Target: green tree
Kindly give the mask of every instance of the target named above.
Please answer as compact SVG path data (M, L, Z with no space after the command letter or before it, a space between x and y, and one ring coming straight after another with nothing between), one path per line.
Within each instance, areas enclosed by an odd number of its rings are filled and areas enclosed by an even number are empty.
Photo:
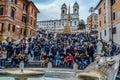
M78 30L82 30L85 29L85 25L86 26L84 22L79 22L78 26Z

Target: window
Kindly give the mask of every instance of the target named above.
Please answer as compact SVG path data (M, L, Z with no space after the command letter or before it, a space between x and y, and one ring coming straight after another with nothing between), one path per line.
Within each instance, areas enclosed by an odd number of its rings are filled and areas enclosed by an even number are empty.
M112 34L116 34L116 28L115 26L112 30Z
M8 27L8 31L10 31L10 27L11 25L9 23Z
M34 20L34 27L36 27L36 20Z
M15 25L13 25L9 24L8 27L8 31L13 32L15 32Z
M15 14L15 10L13 8L11 11L11 17L14 18Z
M114 5L116 1L115 0L111 0L111 5Z
M34 11L32 7L31 9L31 13L32 15Z
M26 16L22 16L22 22L26 23L27 21L27 20Z
M26 32L25 29L21 28L21 29L20 33L24 36Z
M20 34L22 34L22 28L20 28Z
M15 32L15 25L13 25L12 33L13 32Z
M10 0L13 2L11 3L17 4L17 0Z
M115 20L116 16L115 17L115 12L113 12L113 18L112 16L113 20Z
M64 14L65 12L63 9L62 13Z
M106 15L104 15L104 23L106 23Z
M31 16L31 21L30 22L32 26L32 22L33 18Z
M99 27L97 26L99 25L95 25L95 28Z
M104 30L104 34L106 37L106 30Z
M62 26L64 26L64 22L62 22Z
M77 25L77 22L75 20L74 25Z
M26 4L23 4L23 10L26 11L27 11L27 7Z
M38 13L34 12L34 17L37 18L37 14Z
M106 4L104 2L104 10L106 8Z
M3 7L0 7L0 15L3 15L3 11L4 11Z
M101 7L98 11L99 15L101 14Z
M30 36L31 34L31 29L30 31Z
M4 25L3 23L0 23L0 32L3 33L3 29Z
M74 12L77 13L78 13L77 9L74 9Z
M101 21L99 21L99 25L101 28Z

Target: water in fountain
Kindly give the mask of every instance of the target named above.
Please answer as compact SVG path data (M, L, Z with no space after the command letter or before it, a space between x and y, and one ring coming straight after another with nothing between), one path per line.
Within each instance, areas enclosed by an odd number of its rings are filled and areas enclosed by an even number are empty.
M82 76L78 79L83 80L100 80L96 77L90 77L86 76Z
M63 79L51 78L47 77L37 78L18 78L6 77L0 77L0 80L61 80Z

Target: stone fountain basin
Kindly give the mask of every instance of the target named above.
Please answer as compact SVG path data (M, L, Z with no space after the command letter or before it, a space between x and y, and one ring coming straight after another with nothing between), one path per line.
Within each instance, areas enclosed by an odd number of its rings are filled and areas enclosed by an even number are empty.
M80 75L78 78L81 80L100 80L100 79L94 76L84 75Z
M82 71L84 72L79 72L81 73L77 74L77 77L81 80L102 80L100 79L102 75L98 72L94 72L90 71L92 72Z
M4 69L0 70L0 76L9 77L14 77L18 78L22 77L23 78L27 78L30 77L28 78L39 77L43 77L45 74L46 73L42 70L36 70L28 69L24 69L22 73L20 70L21 69Z

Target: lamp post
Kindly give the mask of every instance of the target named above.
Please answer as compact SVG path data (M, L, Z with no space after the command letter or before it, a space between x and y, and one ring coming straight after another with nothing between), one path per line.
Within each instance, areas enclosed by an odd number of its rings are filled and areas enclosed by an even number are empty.
M20 30L19 32L20 26L18 25L16 25L18 37L19 40L20 38Z
M24 31L24 40L26 43L26 30L27 28L25 26Z

